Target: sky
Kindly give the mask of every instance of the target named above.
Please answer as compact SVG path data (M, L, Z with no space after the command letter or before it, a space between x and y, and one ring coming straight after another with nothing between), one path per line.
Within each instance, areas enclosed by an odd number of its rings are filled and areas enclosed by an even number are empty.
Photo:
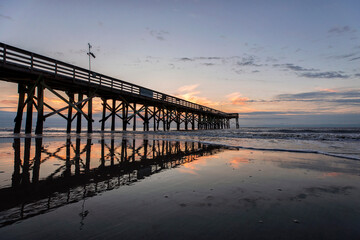
M309 0L237 1L206 0L80 1L34 1L0 0L0 42L83 67L88 68L87 44L91 43L96 57L92 62L92 70L101 73L214 108L222 111L240 113L242 126L286 126L290 125L343 126L360 126L360 1ZM0 86L6 94L0 95L0 111L15 112L17 101L17 85L0 81ZM62 103L47 92L47 100L56 106Z

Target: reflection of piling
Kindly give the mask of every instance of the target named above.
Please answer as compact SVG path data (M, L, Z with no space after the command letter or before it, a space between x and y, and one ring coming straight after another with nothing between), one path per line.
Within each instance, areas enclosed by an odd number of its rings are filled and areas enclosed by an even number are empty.
M65 132L69 133L71 132L72 116L72 105L69 104L68 112L67 121L67 131ZM69 98L69 102L72 103L74 103L74 94L72 93L68 93Z
M69 136L66 140L66 143L52 152L44 146L42 138L35 138L35 145L31 146L31 138L24 138L24 152L23 165L21 159L21 138L14 138L14 171L12 175L12 187L0 189L0 199L6 199L1 202L3 209L11 209L17 206L22 205L16 215L12 209L10 217L5 218L8 224L40 214L63 205L76 202L101 192L113 189L125 184L130 184L138 180L167 169L176 167L182 164L196 160L198 156L209 155L221 147L207 146L200 143L170 141L154 139L150 141L144 139L142 143L137 145L135 139L129 141L125 138L121 139L121 144L113 142L109 148L106 142L103 135L100 141L101 149L100 165L95 166L97 161L92 161L91 155L92 139L87 139L85 146L81 146L81 138L76 138L74 147ZM58 161L63 161L63 165L59 167L47 176L40 174L41 164L50 158L54 158ZM23 203L24 196L31 203L31 212L28 211L30 205ZM31 161L31 147L35 147L35 158ZM75 175L71 174L71 166L75 164ZM62 156L62 150L66 148L66 156ZM110 163L112 157L119 161ZM32 180L30 183L30 172L32 170ZM0 227L4 225L4 221L0 221ZM86 154L86 158L80 158ZM45 176L41 180L39 176Z
M81 140L80 138L76 138L75 153L75 175L79 175L80 173L80 150Z
M35 183L39 181L40 169L41 158L42 144L42 138L35 138L35 155L33 163L33 171L32 182Z
M22 176L22 184L24 185L28 185L26 184L30 183L30 176L29 172L30 164L30 158L31 142L31 138L25 138L24 151L23 169Z
M14 147L14 171L12 177L12 186L14 187L19 185L21 181L20 168L21 170L21 156L20 147L21 145L20 138L14 138L13 149Z
M67 177L71 176L71 139L69 138L67 138L66 143L66 156L65 160L66 159L64 176Z
M86 158L85 171L87 174L90 170L90 166L91 154L91 148L92 142L91 138L89 138L87 139L86 152Z

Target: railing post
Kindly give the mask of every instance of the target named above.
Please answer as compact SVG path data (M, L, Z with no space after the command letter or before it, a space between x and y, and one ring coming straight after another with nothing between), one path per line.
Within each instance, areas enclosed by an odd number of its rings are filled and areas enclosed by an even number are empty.
M33 70L34 64L34 60L33 53L31 53L31 70Z

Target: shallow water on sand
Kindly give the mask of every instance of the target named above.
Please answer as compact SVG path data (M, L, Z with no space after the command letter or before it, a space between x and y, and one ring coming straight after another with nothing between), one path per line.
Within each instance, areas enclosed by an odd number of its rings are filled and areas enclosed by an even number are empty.
M360 161L311 153L230 148L219 145L205 144L194 141L178 141L145 135L112 135L88 137L62 136L43 138L9 138L0 142L0 235L2 239L105 239L112 238L143 239L349 239L358 239L360 235Z

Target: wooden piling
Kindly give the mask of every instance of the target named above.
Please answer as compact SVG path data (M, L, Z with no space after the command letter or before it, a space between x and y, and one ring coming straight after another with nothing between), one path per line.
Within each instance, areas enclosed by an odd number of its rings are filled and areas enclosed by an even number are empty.
M67 121L67 133L71 133L72 119L72 105L69 104L68 112ZM69 98L69 102L72 103L74 103L74 94L72 93L68 93Z
M82 115L79 111L77 114L77 122L76 133L81 133L81 121ZM84 94L80 93L78 95L78 102L82 101L83 99L83 95Z
M19 95L18 102L17 114L15 120L14 120L15 122L14 133L20 133L21 129L22 120L24 104L25 96L25 85L19 83L18 86L18 91Z
M133 131L136 131L136 103L134 103L133 106L134 110L133 123Z
M146 106L145 109L145 118L144 116L145 120L145 123L144 128L145 126L145 131L149 131L149 120L148 113L149 109L148 111L148 106Z
M153 110L153 124L154 126L153 127L155 132L157 130L156 121L156 108L154 105Z
M165 112L165 108L162 109L162 113L163 127L163 131L166 131L166 121Z
M190 114L192 115L192 130L195 130L195 114L194 113Z
M176 113L176 119L177 129L179 132L180 128L180 116L181 114L178 110Z
M112 109L111 124L111 131L115 131L115 119L116 111L115 113L116 105L116 101L114 98L112 101L112 107L111 111Z
M26 134L31 133L32 129L32 123L33 105L33 93L31 93L29 92L32 87L31 85L28 85L28 91L27 93L28 97L27 106L26 121L25 132Z
M92 96L89 95L91 94L88 95L89 99L87 103L88 105L88 122L87 120L88 126L88 133L92 133L93 132L92 125L93 120L92 117Z
M101 129L101 131L104 131L105 129L105 121L106 109L107 99L103 98L102 101L103 101L102 104L103 105L102 114Z
M40 83L37 87L37 122L36 127L35 134L42 134L43 132L44 114L43 115L44 99L44 89L42 85Z
M127 122L128 122L127 118L128 106L123 100L122 105L122 119L123 125L122 123L123 127L122 125L123 128L123 131L126 131L127 127Z

